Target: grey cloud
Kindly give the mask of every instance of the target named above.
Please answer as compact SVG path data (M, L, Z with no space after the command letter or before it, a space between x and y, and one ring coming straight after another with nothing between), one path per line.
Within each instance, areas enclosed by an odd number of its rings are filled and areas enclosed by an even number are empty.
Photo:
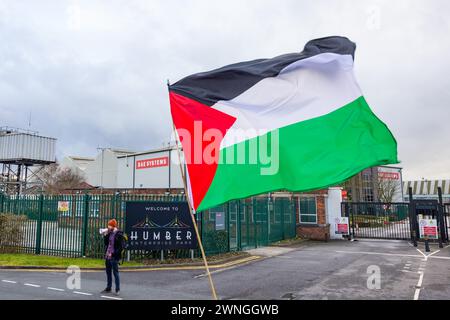
M301 50L305 42L313 38L335 34L347 36L357 43L355 72L364 93L373 110L392 130L397 139L405 178L450 178L450 170L448 145L450 133L448 105L450 94L450 64L446 58L450 54L448 9L450 5L447 1L293 1L252 0L248 1L48 1L11 1L0 3L0 125L27 127L30 110L32 115L32 129L58 138L58 157L75 154L94 155L98 146L110 146L141 150L157 147L170 139L171 123L167 95L166 78L173 82L189 74L235 62ZM373 8L379 11L379 25L371 28L370 21L373 17Z

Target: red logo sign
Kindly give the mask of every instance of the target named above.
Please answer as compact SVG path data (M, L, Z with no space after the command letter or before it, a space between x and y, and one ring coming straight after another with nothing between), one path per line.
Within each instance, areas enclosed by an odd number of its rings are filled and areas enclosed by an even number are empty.
M343 234L348 234L348 224L337 224L337 232Z
M426 226L424 227L423 228L423 235L425 236L434 238L437 237L437 229L436 227L432 227Z
M380 178L388 180L399 180L400 178L400 174L397 172L379 172L378 175Z
M164 167L169 165L169 158L167 157L158 157L160 158L147 159L141 160L137 160L136 163L136 169L144 169L158 167Z

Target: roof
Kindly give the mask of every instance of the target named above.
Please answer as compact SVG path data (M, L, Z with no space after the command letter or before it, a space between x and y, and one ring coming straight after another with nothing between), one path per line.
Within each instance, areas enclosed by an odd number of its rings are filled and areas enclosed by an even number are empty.
M134 153L126 155L120 156L117 158L125 158L131 156L136 156L149 154L162 152L167 151L176 150L177 148L177 146L173 145L175 146L164 147L141 152ZM181 148L180 149L181 151Z
M95 159L90 157L74 156L69 156L67 157L74 161L94 161Z
M450 194L450 179L443 179L441 180L426 180L404 181L403 185L405 194L407 194L410 186L413 190L413 195L438 195L438 187L441 187L442 194Z
M135 151L123 149L113 148L109 148L107 149L114 153L119 154L127 155L129 154L133 154L137 152Z

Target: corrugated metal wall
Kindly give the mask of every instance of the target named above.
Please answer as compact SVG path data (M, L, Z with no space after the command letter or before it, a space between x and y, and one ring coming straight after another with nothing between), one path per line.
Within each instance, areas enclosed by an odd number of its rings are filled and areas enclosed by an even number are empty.
M450 194L450 180L421 180L417 181L404 181L404 191L407 196L408 191L410 186L411 187L414 195L438 195L438 187L442 187L442 194L446 195Z
M56 139L40 136L22 133L13 133L0 136L0 161L8 161L25 159L30 160L49 162L55 162L55 147Z

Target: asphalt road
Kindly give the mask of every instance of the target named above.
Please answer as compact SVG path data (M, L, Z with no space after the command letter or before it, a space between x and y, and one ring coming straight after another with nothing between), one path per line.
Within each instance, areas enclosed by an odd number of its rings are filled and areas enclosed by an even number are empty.
M334 241L326 243L310 242L300 247L287 249L271 248L258 249L254 252L266 257L244 265L214 270L213 279L220 299L407 299L450 299L450 247L439 249L436 244L431 246L432 252L425 254L423 246L419 245L418 250L405 241L360 241L355 242L343 241ZM0 270L0 299L194 299L210 299L211 297L207 279L202 270L181 270L134 272L121 272L122 288L120 297L99 294L105 286L105 276L103 272L82 272L79 289L68 289L66 285L68 275L60 272L48 272Z

